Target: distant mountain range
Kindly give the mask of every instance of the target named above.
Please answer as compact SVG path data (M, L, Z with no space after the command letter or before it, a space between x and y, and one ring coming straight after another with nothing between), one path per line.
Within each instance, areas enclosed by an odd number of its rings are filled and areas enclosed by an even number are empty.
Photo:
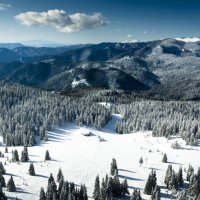
M140 95L148 96L159 99L184 99L200 100L200 42L198 39L178 38L176 39L166 39L148 42L126 43L104 43L93 45L74 45L54 48L44 47L37 48L33 47L18 46L15 48L0 48L0 81L4 81L14 83L18 83L56 91L63 91L74 88L94 88L117 89L122 89L136 92Z

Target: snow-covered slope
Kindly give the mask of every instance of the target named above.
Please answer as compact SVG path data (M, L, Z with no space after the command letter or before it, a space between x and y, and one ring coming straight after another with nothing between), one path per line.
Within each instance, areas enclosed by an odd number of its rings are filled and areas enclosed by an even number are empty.
M11 197L17 197L21 199L37 200L40 188L44 186L46 190L48 177L51 171L55 178L59 168L62 168L65 178L69 181L73 181L78 185L85 183L87 187L89 196L92 196L94 181L97 174L103 177L109 172L112 158L116 158L119 170L119 175L120 179L127 178L131 193L134 188L143 189L148 175L152 169L156 169L159 186L165 185L163 184L166 169L168 164L161 162L164 153L167 153L169 163L173 165L173 168L177 171L180 166L187 168L190 163L197 170L199 163L198 157L200 148L198 147L191 148L190 146L185 146L185 144L182 140L178 139L184 149L180 150L175 150L171 148L171 144L176 140L174 139L169 141L165 138L154 138L151 136L151 132L138 132L126 135L112 134L116 125L117 121L122 118L118 115L113 115L111 122L101 131L99 131L85 127L79 127L74 124L68 124L66 127L57 129L53 132L49 132L49 141L41 143L40 145L28 148L30 160L29 163L9 163L6 157L11 158L11 153L12 149L18 149L19 154L24 147L13 148L9 147L9 153L5 153L5 158L0 158L0 161L7 161L5 166L7 173L5 176L6 182L12 173L17 187L17 193L5 193ZM31 162L35 165L36 176L30 176L27 174L30 163ZM49 150L52 161L44 162L44 156L47 149ZM87 137L82 134L87 133L91 130L94 136ZM139 159L142 155L144 163L140 168ZM104 138L105 142L99 142L98 136ZM0 147L0 151L4 152L4 147ZM148 196L143 195L144 199L148 199ZM165 192L164 188L161 193Z
M194 37L190 37L192 38L174 38L177 40L182 41L187 43L190 42L196 42L200 41L200 38Z

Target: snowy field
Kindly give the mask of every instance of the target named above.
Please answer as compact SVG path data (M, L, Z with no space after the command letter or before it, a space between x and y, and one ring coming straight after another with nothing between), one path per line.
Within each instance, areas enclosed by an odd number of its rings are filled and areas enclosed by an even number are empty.
M56 179L58 169L61 167L66 180L75 182L78 185L85 183L88 189L88 196L92 197L93 188L96 175L99 174L102 179L109 171L112 158L116 158L119 170L119 175L120 179L127 178L131 194L134 188L143 189L151 169L155 169L157 173L157 182L159 186L164 186L164 178L167 166L171 163L176 172L181 165L185 169L190 163L197 171L197 167L200 166L200 147L195 147L185 146L185 142L180 139L178 139L184 149L178 150L171 149L171 144L177 139L169 140L165 138L155 138L151 136L151 132L140 132L124 135L116 134L114 131L117 121L121 119L120 115L113 115L112 119L105 128L100 131L95 130L85 127L79 127L74 124L70 124L66 127L57 129L53 132L49 132L49 141L41 143L40 145L28 148L29 154L30 162L26 163L11 163L6 161L6 157L11 158L11 150L17 148L20 156L23 147L12 148L8 147L9 153L5 153L5 158L0 158L1 161L7 163L5 166L7 175L5 175L6 183L12 173L17 189L16 193L6 193L11 199L17 197L24 200L37 200L40 189L43 185L46 191L47 181L51 171ZM31 161L34 165L37 176L29 176L27 172ZM47 149L49 150L52 160L44 163L44 156ZM168 163L161 163L164 152L168 157ZM162 191L162 199L170 198L165 193L164 187ZM87 137L82 134L90 132L89 131L93 132L94 136ZM141 155L144 159L144 163L140 168L139 161ZM99 142L98 136L102 137L107 141ZM149 199L149 196L143 195L143 191L142 195L144 199ZM0 147L0 151L4 152L5 147Z

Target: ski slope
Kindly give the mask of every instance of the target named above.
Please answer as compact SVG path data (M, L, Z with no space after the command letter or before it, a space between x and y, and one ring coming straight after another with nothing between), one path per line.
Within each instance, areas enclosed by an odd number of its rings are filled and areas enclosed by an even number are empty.
M143 189L151 169L155 169L157 173L158 184L164 187L164 177L168 164L161 162L164 153L167 154L169 162L173 167L177 172L180 166L187 168L190 163L196 170L199 165L199 155L200 147L195 147L185 146L185 142L177 138L183 148L182 150L175 150L171 148L171 144L177 139L169 140L165 138L155 138L151 136L151 132L138 132L125 135L114 134L116 123L121 119L121 115L113 114L112 119L105 128L99 131L86 127L79 127L72 123L64 127L48 133L49 141L40 143L36 146L28 148L29 154L30 162L26 163L9 163L6 157L11 160L11 150L18 149L20 156L23 147L8 147L9 153L5 153L5 158L0 158L2 162L7 161L5 167L7 172L6 179L6 183L12 173L18 191L14 193L5 192L11 199L17 197L26 200L37 200L41 186L46 188L49 175L52 171L55 179L59 168L61 167L65 178L69 181L73 181L78 185L85 183L87 187L89 196L92 197L93 188L96 175L99 174L102 179L109 171L112 158L116 158L119 170L119 176L122 181L125 177L128 181L130 192L135 188ZM31 161L35 166L36 176L29 176L27 173ZM47 149L49 150L52 160L44 163L44 156ZM166 191L162 188L162 199L167 199ZM82 134L90 132L89 131L93 132L94 136L87 137ZM140 168L139 160L142 155L144 163ZM98 136L105 138L105 142L99 142ZM150 197L142 194L144 199L148 199ZM4 152L5 147L0 147L0 151Z

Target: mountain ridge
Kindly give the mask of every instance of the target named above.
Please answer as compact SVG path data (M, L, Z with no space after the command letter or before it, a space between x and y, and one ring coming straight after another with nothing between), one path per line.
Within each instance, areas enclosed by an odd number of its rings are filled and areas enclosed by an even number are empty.
M88 88L119 89L142 93L160 99L179 99L183 100L192 99L200 99L199 90L200 92L200 41L188 42L171 38L166 39L147 42L125 43L106 43L82 45L66 47L48 48L44 47L40 48L24 47L20 47L10 50L3 48L0 49L0 80L5 82L16 83L38 87L49 90L60 91L65 91L69 89L80 88Z

